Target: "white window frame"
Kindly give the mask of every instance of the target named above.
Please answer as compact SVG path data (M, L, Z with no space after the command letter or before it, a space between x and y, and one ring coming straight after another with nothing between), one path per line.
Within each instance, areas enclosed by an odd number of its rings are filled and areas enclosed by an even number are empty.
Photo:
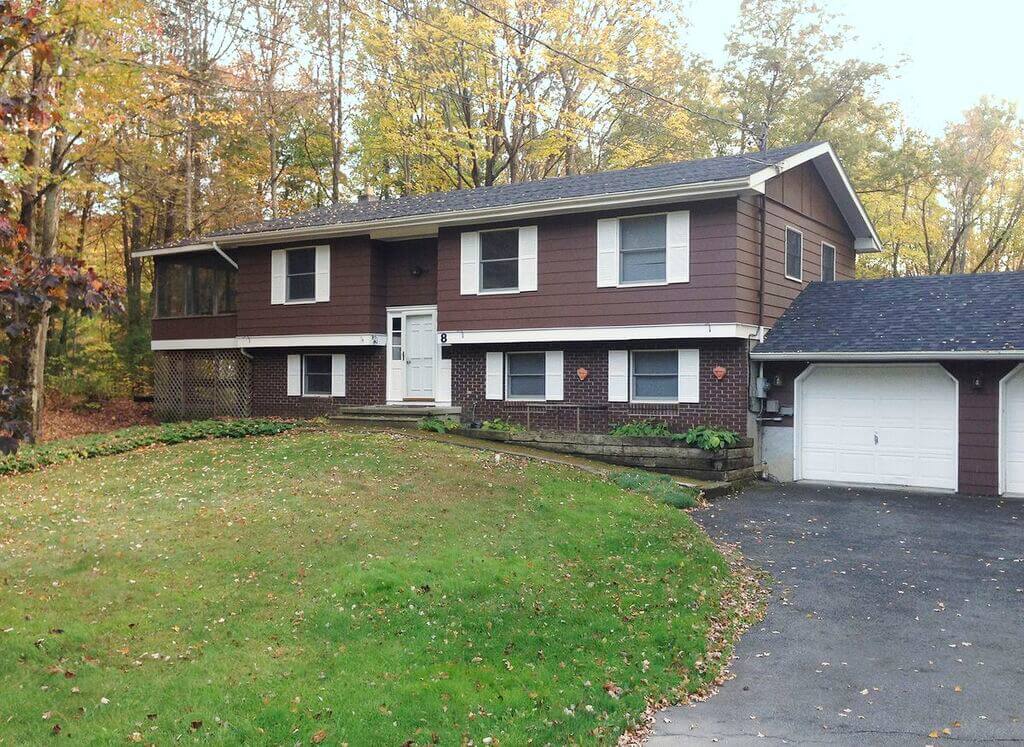
M837 250L835 246L827 242L823 241L821 243L821 280L824 282L836 282L836 272ZM826 278L824 272L825 266L824 259L826 247L832 250L832 278Z
M492 295L515 294L520 293L521 280L520 276L520 244L522 227L493 228L478 231L480 239L477 263L477 295ZM496 233L499 232L516 232L516 247L517 251L515 259L495 260L489 261L515 261L517 266L517 285L513 288L483 289L483 276L484 262L489 260L483 260L483 236L488 233Z
M330 302L331 245L304 245L273 250L271 256L271 305L303 305ZM312 298L288 299L288 254L300 250L314 250L313 293ZM280 273L275 273L275 257L280 257Z
M618 256L616 286L622 288L652 286L663 286L669 284L668 275L668 239L669 223L668 212L654 212L634 215L620 216L617 220L617 230L618 234L617 245L617 252ZM622 230L623 222L634 219L658 216L665 216L665 231L663 251L665 274L665 279L660 281L622 281L623 253L622 242Z
M301 396L306 397L312 397L329 398L333 396L332 391L326 393L314 392L307 391L307 373L306 362L308 357L319 357L326 358L331 362L330 370L331 387L333 390L334 360L332 354L328 353L307 353L301 355L301 368L300 372L301 380Z
M787 279L799 283L803 283L803 271L805 262L804 251L804 235L802 231L792 226L787 225L784 231L783 254L784 274ZM791 231L800 236L800 276L794 276L790 274L788 244L788 235Z
M505 396L504 399L508 401L543 402L547 401L547 360L546 351L540 350L518 350L516 351L505 351L503 363L504 369L503 383ZM513 396L511 393L511 367L509 363L510 356L521 355L525 354L540 355L544 362L544 368L540 376L544 384L544 394L540 396Z
M629 401L642 404L679 404L679 386L678 348L646 348L642 349L629 349L627 381ZM675 376L676 380L676 393L674 398L636 398L635 393L635 373L634 354L639 353L654 353L652 352L671 353L676 356L677 368Z

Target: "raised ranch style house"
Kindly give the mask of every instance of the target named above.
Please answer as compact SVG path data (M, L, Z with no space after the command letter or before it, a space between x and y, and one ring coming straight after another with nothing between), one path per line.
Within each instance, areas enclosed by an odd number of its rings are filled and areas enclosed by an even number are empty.
M879 250L878 238L828 143L809 143L759 153L510 185L332 206L210 234L200 240L140 252L154 258L156 301L152 325L158 410L171 417L225 414L308 416L387 406L456 413L469 422L500 417L536 428L606 432L611 424L655 418L682 430L700 423L727 427L764 444L765 468L778 477L909 485L923 484L917 473L931 469L922 457L894 466L876 453L865 467L863 453L841 441L830 447L839 466L827 473L811 468L808 412L821 398L797 393L815 390L792 379L826 369L803 359L757 359L777 351L774 333L757 345L806 287L861 287L854 279L856 253ZM987 477L928 486L995 493L999 460L993 456ZM1024 454L1024 437L1010 423L1003 439ZM864 386L891 380L886 372L910 368L874 369ZM856 391L837 382L828 397ZM889 446L880 433L877 452Z

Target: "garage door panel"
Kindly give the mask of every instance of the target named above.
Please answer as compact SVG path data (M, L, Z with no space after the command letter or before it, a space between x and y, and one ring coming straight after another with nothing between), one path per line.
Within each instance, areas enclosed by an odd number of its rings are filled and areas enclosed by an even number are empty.
M799 427L799 478L826 481L952 489L956 488L958 390L955 383L939 366L863 365L841 366L817 366L807 374L801 385Z
M1004 492L1013 495L1024 495L1024 367L1017 369L1004 383L1002 390L1002 442L1001 455L1004 484Z

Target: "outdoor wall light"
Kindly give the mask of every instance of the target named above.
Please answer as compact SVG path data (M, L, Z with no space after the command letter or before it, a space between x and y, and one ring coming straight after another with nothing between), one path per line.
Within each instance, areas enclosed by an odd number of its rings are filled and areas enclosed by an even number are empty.
M984 383L982 376L978 374L974 376L972 382L972 386L975 391L983 389Z
M411 267L410 273L412 277L417 278L421 276L424 271L422 267L418 265Z

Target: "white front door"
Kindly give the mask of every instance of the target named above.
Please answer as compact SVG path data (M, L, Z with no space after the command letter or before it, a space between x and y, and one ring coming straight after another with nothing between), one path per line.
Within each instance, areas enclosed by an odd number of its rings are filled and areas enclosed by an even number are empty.
M958 390L956 381L938 364L916 365L814 365L798 379L795 479L876 485L905 486L957 490L958 440Z
M1018 366L1003 382L1001 388L1001 449L1002 493L1014 496L1024 496L1024 366Z
M405 390L404 395L406 399L434 399L436 337L436 316L432 313L410 313L405 315L404 324Z

